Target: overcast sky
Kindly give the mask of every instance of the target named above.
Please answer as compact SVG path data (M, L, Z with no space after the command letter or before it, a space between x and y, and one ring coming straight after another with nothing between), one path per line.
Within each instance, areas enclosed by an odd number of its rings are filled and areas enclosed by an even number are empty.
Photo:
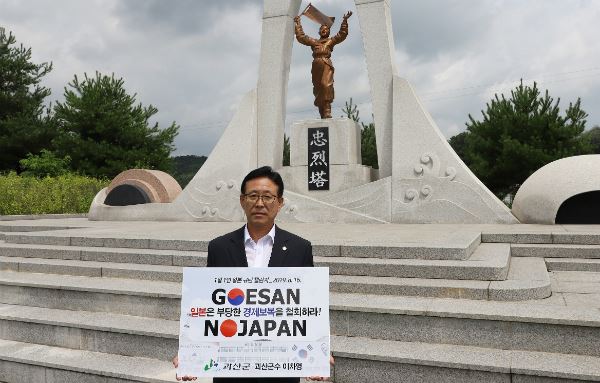
M19 43L32 47L34 62L53 61L54 69L42 82L53 91L51 99L62 100L64 88L74 75L92 74L96 71L124 78L127 89L145 105L152 104L160 110L155 119L164 127L175 121L182 127L176 141L176 155L192 154L208 155L232 116L242 96L256 86L260 46L262 1L240 0L203 1L199 0L0 0L0 25L15 34ZM581 96L583 109L589 113L587 128L600 123L600 0L392 0L392 16L398 74L410 81L444 134L449 137L463 130L470 113L479 119L481 110L496 92L508 94L521 78L529 82L536 81L553 96L561 98L561 109ZM366 123L371 121L370 93L357 13L350 20L350 36L334 50L335 86L334 116L339 116L345 101L351 97L359 104L360 116ZM294 42L289 85L287 124L295 120L319 117L313 102L310 75L311 52L309 48ZM342 13L356 9L352 0L314 0L314 4L323 12L337 18L332 32L337 32ZM316 28L303 18L306 33L316 36Z

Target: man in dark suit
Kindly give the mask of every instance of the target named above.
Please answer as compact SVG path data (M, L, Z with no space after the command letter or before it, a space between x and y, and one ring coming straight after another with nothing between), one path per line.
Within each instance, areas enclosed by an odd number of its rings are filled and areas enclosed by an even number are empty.
M251 171L243 180L241 186L240 204L246 215L247 221L246 226L214 239L209 243L208 252L207 267L313 267L312 248L310 242L300 237L281 229L274 224L275 219L278 213L283 206L283 197L284 185L281 176L270 167L266 166ZM213 383L232 383L236 382L251 383L299 383L300 378L214 378ZM191 377L178 377L178 380L196 380ZM313 380L322 380L315 376ZM173 364L177 367L176 358Z

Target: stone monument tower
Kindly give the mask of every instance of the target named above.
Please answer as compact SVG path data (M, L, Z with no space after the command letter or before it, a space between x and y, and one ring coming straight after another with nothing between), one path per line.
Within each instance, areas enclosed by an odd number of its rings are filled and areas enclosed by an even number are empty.
M505 205L490 192L465 165L451 148L422 104L408 81L398 75L394 59L394 47L389 0L355 0L368 71L375 126L379 168L378 175L360 164L360 139L352 122L344 119L331 119L294 122L292 128L291 167L282 168L283 136L288 80L294 34L294 19L300 10L301 0L264 0L260 62L257 88L244 97L235 115L205 163L181 194L172 203L152 203L128 206L109 206L104 204L106 190L99 192L90 208L89 217L94 220L241 221L245 218L239 204L240 183L247 172L259 166L268 165L280 171L286 180L285 206L279 217L279 221L296 222L397 223L518 223ZM318 150L310 145L309 135L326 126L330 145L327 153L331 179L328 190L309 189L309 166Z

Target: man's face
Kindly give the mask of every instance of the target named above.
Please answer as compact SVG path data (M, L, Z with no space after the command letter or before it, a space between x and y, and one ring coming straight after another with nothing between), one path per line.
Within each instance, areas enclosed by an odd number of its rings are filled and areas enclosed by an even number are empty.
M283 204L283 198L277 197L278 191L278 186L267 177L261 177L247 181L245 185L245 195L240 195L240 203L246 215L248 224L259 226L272 226L277 215ZM258 196L267 199L270 197L275 197L272 202L268 203L259 198L254 202L250 200Z
M321 25L320 29L319 30L319 35L323 38L329 37L330 31L329 27L325 25Z

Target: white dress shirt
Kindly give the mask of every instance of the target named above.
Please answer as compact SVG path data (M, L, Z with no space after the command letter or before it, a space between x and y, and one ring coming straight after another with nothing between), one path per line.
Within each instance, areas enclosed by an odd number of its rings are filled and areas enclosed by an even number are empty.
M256 242L251 238L246 225L244 229L244 238L245 252L247 259L248 267L268 267L274 242L275 232L275 224L267 234Z

